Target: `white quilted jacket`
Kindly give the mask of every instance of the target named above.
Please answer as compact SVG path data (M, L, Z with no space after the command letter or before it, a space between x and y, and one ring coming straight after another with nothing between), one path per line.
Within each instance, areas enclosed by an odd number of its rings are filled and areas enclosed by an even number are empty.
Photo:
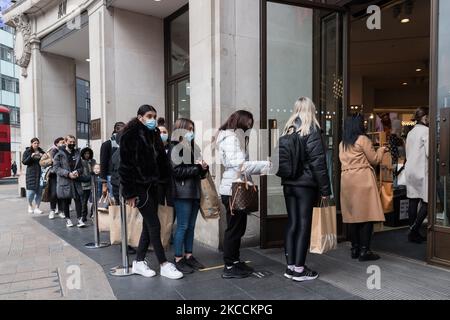
M243 151L237 135L228 129L227 131L221 131L217 138L217 147L221 162L225 168L221 181L219 189L219 193L222 195L226 195L231 196L231 188L233 182L242 178L242 174L245 173L251 181L251 175L259 175L267 173L270 168L270 161L248 161L249 158L247 153Z

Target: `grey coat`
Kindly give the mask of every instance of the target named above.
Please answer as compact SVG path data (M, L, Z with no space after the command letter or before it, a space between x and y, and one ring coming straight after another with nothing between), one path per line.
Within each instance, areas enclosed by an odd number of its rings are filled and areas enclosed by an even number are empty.
M83 193L82 187L80 179L73 180L69 178L69 174L73 171L78 171L79 176L82 177L83 170L81 160L80 151L76 149L73 155L76 160L75 170L71 170L69 162L69 153L65 150L61 150L55 155L54 160L54 170L57 175L57 195L58 199L72 199L81 197Z

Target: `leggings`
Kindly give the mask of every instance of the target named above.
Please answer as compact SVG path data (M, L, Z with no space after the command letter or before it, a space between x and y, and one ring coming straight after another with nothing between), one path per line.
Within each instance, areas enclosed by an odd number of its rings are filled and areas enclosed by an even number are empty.
M146 187L148 188L140 187L138 189L138 195L139 199L137 206L143 218L143 224L142 231L137 251L137 261L140 262L145 260L146 254L151 242L153 245L154 251L160 264L167 262L164 249L162 245L160 234L161 230L158 214L158 198L157 187Z
M373 222L365 222L363 223L352 223L348 225L350 238L352 245L352 247L356 248L363 247L369 251L373 232Z
M424 203L422 199L409 199L409 218L410 228L412 232L419 232L421 226L428 214L428 203ZM420 210L418 210L418 206L420 202Z
M78 194L73 200L74 200L77 218L78 219L80 219L82 216L82 207L81 198ZM70 208L71 200L73 199L63 199L65 200L61 200L63 205L63 211L65 215L66 219L70 219Z
M288 224L286 229L285 248L285 253L288 265L294 265L300 267L304 266L308 249L310 244L312 217L314 205L317 203L319 193L316 188L290 186L284 185L284 194L286 206L288 213Z

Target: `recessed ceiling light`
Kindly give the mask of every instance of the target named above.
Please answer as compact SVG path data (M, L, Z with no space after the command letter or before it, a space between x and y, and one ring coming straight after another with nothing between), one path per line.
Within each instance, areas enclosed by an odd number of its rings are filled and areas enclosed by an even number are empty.
M421 68L417 68L416 71L417 72L421 72L423 70Z
M91 60L92 59L88 58L87 57L86 62L90 62Z
M409 84L407 82L403 82L402 84L403 86L407 86Z
M401 23L406 24L404 23L409 23L410 21L410 19L409 18L405 18L401 20Z

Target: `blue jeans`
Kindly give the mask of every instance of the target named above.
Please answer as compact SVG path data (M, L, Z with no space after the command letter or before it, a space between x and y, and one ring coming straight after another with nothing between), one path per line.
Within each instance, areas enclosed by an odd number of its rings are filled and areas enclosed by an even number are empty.
M111 176L107 176L107 186L109 194L112 198L113 195L113 188L111 182Z
M41 202L42 194L42 188L39 186L37 190L28 190L26 191L27 195L27 199L30 206L32 206L33 200L35 201L36 205L36 207L39 207Z
M200 200L196 199L175 199L174 204L177 222L177 226L173 243L175 252L175 257L183 257L183 245L184 247L184 253L192 253L193 249L194 236L195 226L200 206Z

